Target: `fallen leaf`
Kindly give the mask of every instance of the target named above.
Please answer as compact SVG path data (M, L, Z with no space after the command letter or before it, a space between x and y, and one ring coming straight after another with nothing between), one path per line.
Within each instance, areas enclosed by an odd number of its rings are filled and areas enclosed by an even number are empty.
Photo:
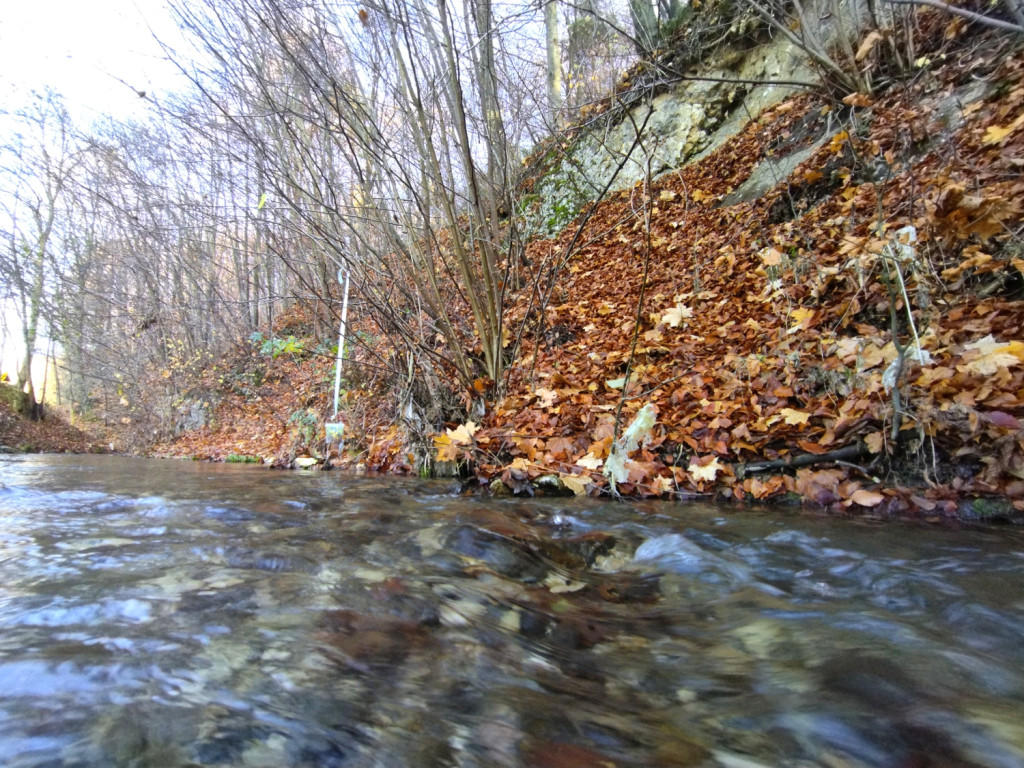
M983 143L988 144L994 144L999 143L1009 136L1024 124L1024 113L1023 113L1005 127L1001 126L990 126L986 131L983 137Z
M778 413L783 417L786 424L791 425L800 425L807 424L810 414L790 408L784 408Z
M765 266L777 266L781 263L783 254L777 249L772 247L762 250L759 255Z
M849 137L849 133L845 130L838 133L832 138L828 149L834 154L839 154L842 150Z
M995 341L992 336L988 335L982 339L964 346L965 351L976 351L981 354L970 361L962 368L968 372L988 376L994 374L998 371L1024 362L1024 343L1018 341L1004 342Z
M557 398L557 393L553 390L547 388L539 387L535 390L535 394L539 399L539 406L543 408L551 408Z
M935 502L925 498L913 494L910 499L915 506L926 511L932 511L937 506Z
M710 460L704 459L702 460L695 457L688 467L688 471L695 480L713 482L716 478L718 473L725 468L719 462L717 457L714 457Z
M816 455L821 455L828 452L830 449L826 446L806 440L799 440L798 444L802 449L808 453Z
M669 494L674 492L676 489L676 485L672 478L663 476L659 476L654 479L652 486L653 492L659 495Z
M573 492L575 496L587 496L588 488L593 484L590 478L582 475L560 474L559 476L561 481L564 486ZM597 460L599 465L601 460Z
M479 427L476 423L470 421L453 430L451 429L446 430L446 434L450 440L452 444L459 445L469 444L472 440L473 436Z
M878 30L873 30L864 38L855 55L855 60L859 62L863 61L883 38L882 33ZM843 103L849 106L865 107L871 104L870 99L859 93L851 93L843 99Z
M679 326L682 321L693 317L692 310L688 307L680 302L670 309L666 311L662 317L661 322L666 324L670 327L674 328Z
M879 493L862 489L859 489L850 496L850 501L861 506L872 507L879 505L885 500L885 496Z
M1022 429L1022 424L1016 417L1002 411L993 411L984 415L992 424L998 427L1009 429L1018 430Z
M593 453L589 453L576 461L576 465L580 466L593 471L599 469L603 463L603 459L596 457Z
M878 454L884 449L884 436L881 431L877 431L864 436L864 442L871 454Z
M790 313L791 320L796 321L788 328L788 333L792 334L801 330L805 330L809 328L811 323L815 316L815 310L802 307L798 307Z
M441 462L453 462L458 460L460 452L458 446L454 444L448 435L438 435L433 438L434 445L437 451L437 460Z
M853 92L842 99L844 105L862 108L871 106L873 102L865 95L858 92ZM863 56L868 54L865 50L865 46L871 39L872 35L878 35L878 32L872 32L865 40L857 54L858 62Z

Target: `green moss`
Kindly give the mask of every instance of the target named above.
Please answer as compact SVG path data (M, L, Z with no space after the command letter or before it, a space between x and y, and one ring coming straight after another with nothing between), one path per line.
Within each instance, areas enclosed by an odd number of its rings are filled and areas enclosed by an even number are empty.
M261 462L260 461L259 457L247 455L229 454L224 461L227 463L254 464Z
M990 519L1000 517L1011 517L1015 515L1015 510L1012 504L1008 499L1000 498L986 498L980 497L974 499L971 503L972 512L980 519Z
M0 383L0 400L8 405L10 409L24 417L28 416L30 411L28 395L15 386L7 383Z

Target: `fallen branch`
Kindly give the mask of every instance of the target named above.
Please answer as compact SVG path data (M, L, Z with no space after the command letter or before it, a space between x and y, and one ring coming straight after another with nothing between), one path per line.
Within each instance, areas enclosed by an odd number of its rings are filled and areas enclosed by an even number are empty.
M844 462L858 457L868 452L867 446L862 441L824 454L801 454L775 460L737 465L737 477L742 478L748 474L754 474L773 470L807 466L822 463Z

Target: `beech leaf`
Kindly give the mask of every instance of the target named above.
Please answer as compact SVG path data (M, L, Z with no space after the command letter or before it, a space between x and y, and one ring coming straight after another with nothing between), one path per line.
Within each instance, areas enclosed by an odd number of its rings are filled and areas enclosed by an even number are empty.
M851 501L861 506L872 507L879 505L885 500L885 496L879 493L862 489L859 489L850 496Z

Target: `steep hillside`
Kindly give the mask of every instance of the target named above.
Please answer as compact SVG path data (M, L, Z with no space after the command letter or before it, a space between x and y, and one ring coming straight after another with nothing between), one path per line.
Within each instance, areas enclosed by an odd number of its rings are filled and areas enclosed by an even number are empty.
M523 331L500 398L479 421L468 418L426 438L397 412L391 382L373 377L371 366L352 376L343 404L349 439L341 456L323 442L323 421L329 421L330 357L287 360L287 368L267 363L275 375L220 399L208 424L161 447L161 453L211 458L258 456L283 464L303 455L334 466L413 472L424 458L495 492L563 491L686 498L701 494L737 500L795 498L838 510L928 516L1012 516L1024 509L1024 259L1021 230L1024 57L972 32L968 46L952 46L965 22L935 16L932 35L943 46L915 77L870 97L853 93L841 103L809 92L781 102L681 169L640 180L592 205L551 239L535 239L516 281L531 288L508 311L507 327ZM238 384L246 356L223 364L220 376Z

